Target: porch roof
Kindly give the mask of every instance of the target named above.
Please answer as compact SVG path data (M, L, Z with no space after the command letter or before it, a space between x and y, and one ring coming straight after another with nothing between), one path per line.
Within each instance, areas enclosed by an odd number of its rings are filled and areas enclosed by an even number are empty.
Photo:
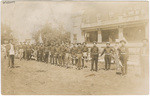
M102 29L102 30L109 29L115 29L121 26L122 27L127 27L140 26L148 22L148 17L144 16L143 17L133 16L135 17L123 18L113 20L101 21L97 23L87 24L82 24L81 26L81 30L84 31L91 31L89 30L94 31Z

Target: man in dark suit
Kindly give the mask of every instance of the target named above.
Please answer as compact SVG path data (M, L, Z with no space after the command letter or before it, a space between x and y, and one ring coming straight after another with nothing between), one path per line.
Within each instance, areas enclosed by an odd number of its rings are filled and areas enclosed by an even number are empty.
M97 71L98 69L98 60L99 52L99 48L95 45L98 43L94 42L93 45L93 47L91 49L91 59L92 57L91 64L91 71ZM94 67L94 63L95 65L95 70Z

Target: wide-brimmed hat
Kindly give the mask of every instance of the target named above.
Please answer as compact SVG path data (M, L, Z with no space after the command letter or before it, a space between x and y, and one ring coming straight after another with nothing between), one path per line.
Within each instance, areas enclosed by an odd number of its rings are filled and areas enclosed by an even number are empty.
M126 41L125 40L121 40L120 43L124 42L126 45Z
M110 46L110 42L106 42L106 46L108 43Z
M81 43L84 44L88 44L85 42Z
M81 45L81 43L77 43L77 45Z
M96 40L95 42L94 40L93 45L94 43L97 44Z

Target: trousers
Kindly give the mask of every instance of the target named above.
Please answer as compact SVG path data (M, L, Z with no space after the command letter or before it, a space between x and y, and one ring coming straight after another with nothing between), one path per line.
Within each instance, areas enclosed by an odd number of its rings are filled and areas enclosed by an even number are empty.
M121 56L120 54L120 60L122 64L122 66L121 70L123 75L127 74L127 58L126 54L122 54Z
M91 67L91 72L93 69L93 71L97 71L98 69L98 55L94 55L92 56ZM95 65L95 69L94 70L94 65Z
M109 55L105 55L104 60L105 58L105 70L109 70L110 69L111 61L111 56Z
M14 55L9 55L9 67L14 67Z

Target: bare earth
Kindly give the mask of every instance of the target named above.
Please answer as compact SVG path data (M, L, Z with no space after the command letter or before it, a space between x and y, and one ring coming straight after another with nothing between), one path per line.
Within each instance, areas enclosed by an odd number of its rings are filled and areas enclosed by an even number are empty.
M144 79L140 78L139 71L139 66L135 64L135 66L131 65L128 66L128 75L124 76L116 75L115 70L115 65L111 65L111 70L107 71L103 70L104 66L104 64L103 63L99 63L99 71L97 72L93 72L89 71L90 69L90 63L87 64L88 68L86 68L82 70L76 70L75 67L67 69L53 65L35 61L27 61L23 60L21 61L17 59L15 61L15 68L13 69L6 68L8 67L8 60L3 60L5 59L1 58L2 68L2 72L1 76L2 82L2 94L5 95L57 95L103 95L108 94L106 95L125 94L148 94L148 89L146 90L142 81Z

